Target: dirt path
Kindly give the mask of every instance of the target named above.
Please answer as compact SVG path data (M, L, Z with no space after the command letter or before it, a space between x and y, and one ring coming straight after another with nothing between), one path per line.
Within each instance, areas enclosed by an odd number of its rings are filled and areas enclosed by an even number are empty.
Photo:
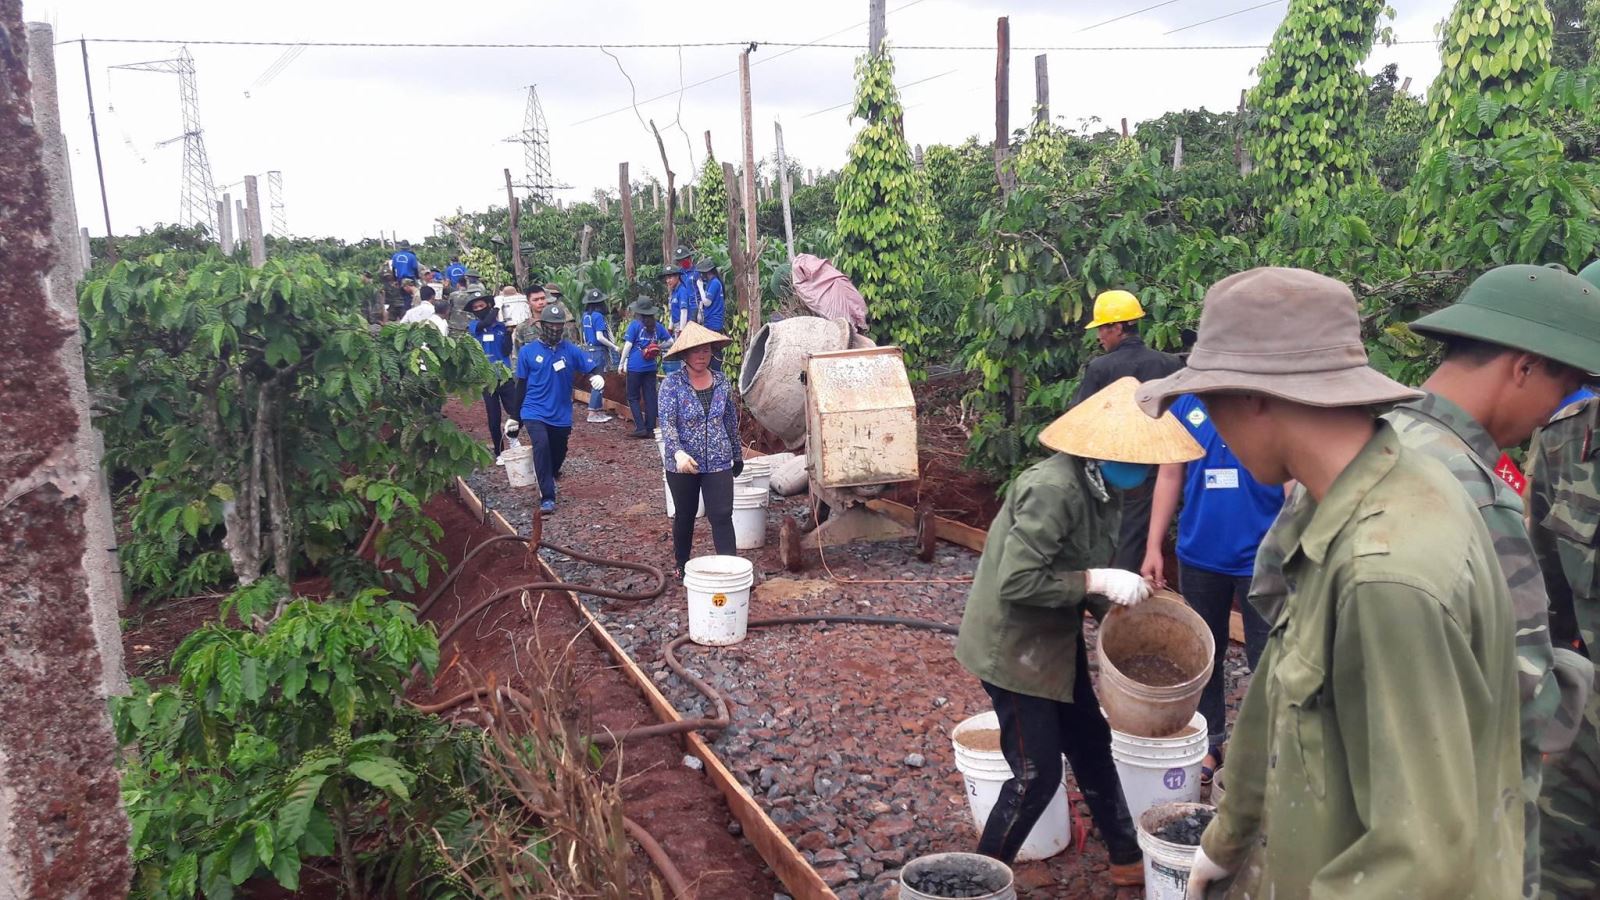
M947 734L958 722L990 708L980 686L953 658L954 637L923 631L833 624L753 631L745 641L729 648L689 648L684 662L731 699L733 723L712 745L777 823L842 898L889 898L901 864L924 853L972 849L977 839ZM743 554L754 561L758 586L752 600L751 618L796 614L899 615L958 624L969 585L950 582L971 577L977 554L943 543L931 564L916 561L907 542L859 545L829 550L826 563L838 579L893 580L895 584L846 584L831 578L815 559L800 576L782 572L775 548L779 517L802 513L804 502L774 498L769 513L769 547ZM662 565L672 562L656 446L626 437L625 422L588 425L579 411L558 493L558 513L544 520L545 538L577 550ZM661 647L687 629L683 588L674 582L653 604L635 605L584 599L686 717L709 713L708 705L661 662ZM1113 889L1107 882L1105 848L1093 835L1085 848L1016 868L1023 897L1134 899L1139 891ZM498 467L468 479L475 492L520 530L528 529L531 491L510 489ZM576 581L607 577L577 561L547 553L546 559L562 577ZM481 410L450 405L446 414L481 437L486 437ZM709 530L703 523L696 530L696 554L711 553ZM643 579L620 578L611 585L636 588ZM770 895L751 890L727 896L764 898Z

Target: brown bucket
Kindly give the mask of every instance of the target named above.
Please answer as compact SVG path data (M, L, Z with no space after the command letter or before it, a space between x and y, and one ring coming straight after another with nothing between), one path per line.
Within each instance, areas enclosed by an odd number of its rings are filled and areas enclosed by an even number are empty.
M1168 737L1186 728L1198 708L1201 693L1213 670L1214 640L1203 619L1176 593L1162 589L1134 607L1114 607L1098 629L1097 641L1100 669L1097 693L1111 727L1126 734L1154 738Z

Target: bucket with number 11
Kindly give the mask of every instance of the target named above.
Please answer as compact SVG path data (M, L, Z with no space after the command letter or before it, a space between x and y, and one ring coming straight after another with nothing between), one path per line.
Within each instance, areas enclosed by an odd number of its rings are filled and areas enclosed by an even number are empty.
M714 556L694 558L685 564L683 580L687 596L690 639L698 644L716 646L734 644L744 639L747 629L750 593L753 580L752 562L736 556Z

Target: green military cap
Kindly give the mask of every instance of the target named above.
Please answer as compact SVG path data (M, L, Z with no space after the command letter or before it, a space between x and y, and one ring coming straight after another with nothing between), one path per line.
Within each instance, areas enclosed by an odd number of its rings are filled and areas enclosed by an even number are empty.
M1475 280L1455 303L1412 322L1411 330L1433 337L1462 337L1536 354L1590 373L1600 372L1600 288L1562 270L1534 265L1508 265L1492 269Z
M1579 277L1595 287L1600 288L1600 259L1590 263L1578 273Z
M629 310L635 314L654 317L658 315L658 310L653 301L649 298L644 296L640 296L630 305Z

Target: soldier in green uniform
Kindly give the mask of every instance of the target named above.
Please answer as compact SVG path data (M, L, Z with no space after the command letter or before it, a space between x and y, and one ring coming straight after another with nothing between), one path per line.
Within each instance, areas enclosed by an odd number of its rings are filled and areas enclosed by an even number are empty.
M1386 416L1404 444L1442 461L1473 499L1491 535L1511 596L1519 664L1525 839L1523 898L1537 897L1540 879L1538 802L1545 754L1562 753L1571 745L1595 672L1588 660L1568 648L1553 648L1549 630L1548 599L1524 519L1524 504L1511 486L1493 472L1502 448L1522 446L1568 395L1588 380L1587 372L1600 370L1600 296L1581 280L1560 270L1530 265L1507 265L1490 271L1474 281L1455 304L1411 323L1412 330L1446 343L1442 364L1421 387L1428 396L1396 408Z
M1139 388L1139 403L1154 416L1181 393L1203 395L1215 426L1245 467L1263 484L1296 481L1305 488L1286 506L1258 552L1281 571L1280 594L1256 602L1273 629L1237 719L1228 757L1228 789L1191 868L1190 897L1215 889L1226 898L1397 897L1503 900L1517 895L1521 881L1523 840L1515 639L1509 592L1478 509L1447 468L1405 445L1391 425L1376 418L1377 408L1424 397L1367 367L1355 297L1338 281L1300 269L1261 268L1234 275L1211 287L1204 302L1198 338L1185 370Z
M1057 453L1025 470L1012 485L990 529L960 627L955 658L982 683L997 712L1001 750L1014 776L1003 785L981 835L977 851L1010 864L1058 790L1064 753L1109 854L1114 885L1143 884L1142 856L1110 752L1111 733L1100 711L1089 678L1081 618L1087 606L1105 610L1104 600L1131 606L1147 597L1151 588L1138 573L1109 567L1116 544L1120 493L1147 480L1157 465L1198 459L1202 450L1170 414L1152 422L1134 405L1135 378L1121 378L1080 403L1039 434L1039 441Z
M1530 452L1532 539L1550 600L1552 640L1558 648L1575 647L1591 660L1600 646L1600 580L1597 576L1596 548L1600 540L1600 470L1594 462L1599 445L1600 399L1590 396L1561 410L1535 437ZM1594 691L1582 714L1576 739L1568 752L1548 758L1540 801L1541 814L1542 896L1557 899L1600 896L1600 691ZM1597 260L1579 274L1596 292L1600 292L1600 264Z

